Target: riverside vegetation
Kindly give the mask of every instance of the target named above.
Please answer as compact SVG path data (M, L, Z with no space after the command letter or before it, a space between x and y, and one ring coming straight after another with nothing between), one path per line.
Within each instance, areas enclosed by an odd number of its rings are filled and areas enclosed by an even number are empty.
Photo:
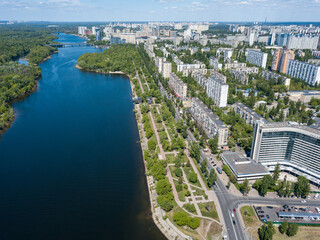
M57 36L52 35L50 30L46 29L22 25L17 26L0 26L0 130L4 129L9 126L14 117L13 109L10 107L10 103L14 100L29 93L36 88L36 81L41 75L41 71L39 67L35 65L40 63L45 58L52 54L56 49L46 45L52 42ZM22 57L26 57L29 61L29 66L21 65L14 61Z

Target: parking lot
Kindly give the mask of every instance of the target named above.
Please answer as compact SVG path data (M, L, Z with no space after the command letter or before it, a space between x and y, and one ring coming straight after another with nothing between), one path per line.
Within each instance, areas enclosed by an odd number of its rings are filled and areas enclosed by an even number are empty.
M298 207L285 205L281 206L271 206L255 205L254 208L260 220L266 222L272 221L273 222L285 222L283 221L291 222L316 224L320 224L320 210L315 207L301 206Z

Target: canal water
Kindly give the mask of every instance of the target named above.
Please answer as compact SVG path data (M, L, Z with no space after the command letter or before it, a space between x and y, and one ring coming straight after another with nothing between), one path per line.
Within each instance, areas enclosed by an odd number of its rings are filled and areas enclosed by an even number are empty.
M84 53L103 51L92 47L66 47L61 49L52 58L41 64L42 74L37 91L13 105L16 115L14 123L0 138L0 239L46 240L115 239L165 239L152 220L142 157L137 126L134 116L130 83L126 77L118 75L103 75L79 71L75 66L78 57ZM72 43L82 42L85 40L72 35L60 34L59 42Z

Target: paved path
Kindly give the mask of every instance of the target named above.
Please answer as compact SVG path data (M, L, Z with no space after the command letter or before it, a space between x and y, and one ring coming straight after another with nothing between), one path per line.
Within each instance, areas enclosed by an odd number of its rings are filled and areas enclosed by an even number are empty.
M166 157L164 151L162 147L162 145L160 141L159 134L158 134L154 119L153 120L153 116L150 110L149 113L149 117L150 117L154 132L155 133L158 144L160 151L160 155L161 153L162 160L166 160Z
M164 128L168 138L169 142L171 143L171 138L169 134L165 124L163 120L162 123L162 124ZM159 115L161 115L161 114L157 106L156 105L156 109Z

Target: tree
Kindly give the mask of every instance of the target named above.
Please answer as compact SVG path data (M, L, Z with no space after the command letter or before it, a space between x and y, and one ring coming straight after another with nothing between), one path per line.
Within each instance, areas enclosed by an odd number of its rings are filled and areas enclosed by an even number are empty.
M157 144L155 140L154 139L150 139L148 142L148 146L149 150L154 151L156 148Z
M195 159L196 159L197 162L201 161L200 160L200 148L198 143L194 142L193 142L190 147L190 156Z
M278 162L277 165L276 164L275 169L273 175L273 180L275 183L278 179L280 174L281 169L280 171L280 165Z
M171 192L170 194L166 195L160 195L157 197L157 201L161 208L167 212L171 211L173 208L173 196Z
M214 183L217 179L217 175L214 169L211 169L210 173L208 177L207 184L210 189Z
M201 170L206 177L208 171L207 166L208 168L208 163L206 159L204 159L201 163Z
M174 172L177 177L181 177L183 173L181 169L180 168L176 168Z
M281 223L280 227L279 225L279 230L281 234L283 234L287 232L289 226L288 222L284 221L286 222Z
M188 226L193 229L195 229L199 227L200 226L200 222L199 218L195 217L189 217L188 220Z
M164 179L165 175L166 175L166 171L164 166L160 163L158 162L154 164L151 168L151 173L155 179L159 181L160 180Z
M275 235L275 229L272 222L269 222L268 225L265 225L265 224L259 228L258 232L259 236L259 239L262 240L272 240L273 238L274 233Z
M190 172L188 176L188 180L192 183L196 183L198 181L197 174L194 172Z
M295 184L295 185L294 189L297 196L305 198L309 195L310 191L310 184L308 180L304 176L300 176L296 179L298 180Z
M216 134L214 138L215 139L209 139L208 142L209 145L212 153L215 154L219 153L218 152L218 134Z
M156 184L156 191L158 195L165 195L172 191L171 185L167 180L163 179L161 180L159 180Z
M290 237L296 235L298 231L298 227L297 223L290 223L287 230L287 235Z
M243 195L247 195L250 190L249 181L248 179L245 179L243 183L240 188L240 189L243 193Z
M188 222L188 215L187 213L183 211L181 211L174 213L173 218L173 220L178 224L176 225L182 226L186 225Z

